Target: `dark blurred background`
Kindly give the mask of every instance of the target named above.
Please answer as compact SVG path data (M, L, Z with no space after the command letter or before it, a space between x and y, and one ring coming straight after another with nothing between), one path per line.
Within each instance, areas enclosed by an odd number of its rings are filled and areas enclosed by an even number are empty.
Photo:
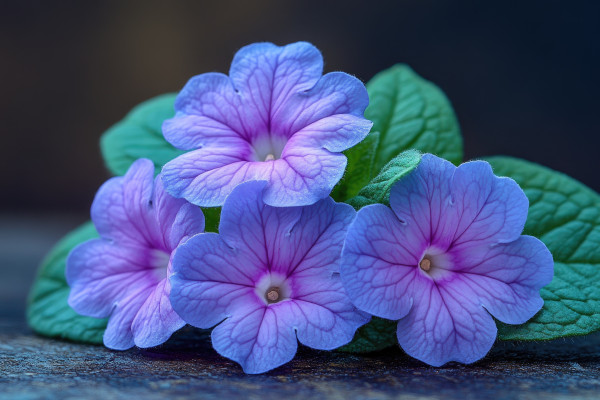
M327 71L344 70L367 82L375 73L398 62L408 63L421 75L441 86L453 103L463 130L467 158L499 153L520 156L563 171L600 191L598 152L600 128L600 1L527 1L509 8L506 2L406 1L383 2L273 1L236 2L156 1L36 1L4 2L0 11L1 131L0 162L2 195L0 205L3 210L70 211L86 213L94 192L107 176L99 153L98 140L103 131L141 101L165 92L176 91L193 75L209 71L226 71L237 48L254 41L272 41L280 45L303 39L312 42L324 53Z
M227 72L233 55L239 47L257 41L272 41L280 45L304 39L313 43L325 54L326 71L344 70L367 82L375 73L398 62L408 63L420 74L440 86L452 101L461 123L467 159L496 153L523 157L567 173L595 189L600 190L598 151L600 142L599 96L600 92L600 1L545 1L505 2L401 0L393 1L213 1L20 1L0 1L0 171L1 249L4 253L3 270L18 263L29 269L57 238L85 218L97 187L108 177L100 156L98 141L103 131L123 117L135 105L158 94L179 90L191 76L208 71ZM21 260L26 251L31 262Z

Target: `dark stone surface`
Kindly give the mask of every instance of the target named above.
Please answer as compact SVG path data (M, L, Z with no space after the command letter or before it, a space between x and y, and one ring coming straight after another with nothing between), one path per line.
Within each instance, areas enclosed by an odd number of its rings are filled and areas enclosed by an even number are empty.
M600 334L543 343L498 343L486 358L471 366L452 364L442 368L431 368L406 356L398 348L364 356L315 351L302 347L295 359L286 365L263 375L245 375L238 365L217 355L203 332L187 328L179 332L163 346L147 350L135 349L124 352L111 351L105 348L60 341L36 336L25 325L23 316L25 296L39 259L58 238L79 221L69 217L53 218L0 218L0 378L0 399L144 399L187 398L222 399L233 398L256 399L373 399L403 398L410 399L600 399Z
M124 352L111 351L102 347L77 344L38 337L19 324L2 324L0 328L0 399L119 399L210 398L285 399L322 398L341 399L362 398L385 399L391 398L428 399L536 399L597 399L600 394L600 336L557 343L543 343L527 346L501 343L483 360L471 366L454 364L441 368L432 368L409 358L397 349L365 356L315 351L303 348L291 363L263 375L245 375L237 365L217 355L204 336L189 328L179 333L165 345L152 349L135 349Z

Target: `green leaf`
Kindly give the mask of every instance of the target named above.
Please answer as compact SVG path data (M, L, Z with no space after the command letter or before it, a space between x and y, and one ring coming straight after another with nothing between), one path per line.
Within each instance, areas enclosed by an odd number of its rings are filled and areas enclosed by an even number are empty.
M463 155L460 129L453 108L444 93L432 83L422 78L406 65L399 64L379 73L366 85L371 103L365 111L365 117L374 123L372 131L381 132L374 167L378 170L398 154L409 149L416 149L422 152L435 154L456 164L461 163Z
M550 285L542 288L541 293L545 303L542 310L527 323L517 326L499 324L499 338L506 340L546 340L575 335L584 335L600 330L600 195L579 182L563 174L530 162L508 157L492 157L487 159L492 165L497 175L511 177L523 188L530 202L529 214L524 233L540 238L553 254L555 265L554 278Z
M205 232L218 232L218 228L220 219L221 207L211 207L209 208L202 208L203 213L205 218Z
M379 132L371 132L364 140L355 146L345 151L344 153L348 159L347 167L344 176L332 192L331 196L338 202L345 201L350 198L357 195L360 189L368 183L373 177L375 173L373 166L374 166L375 156L379 141Z
M124 175L132 163L139 158L147 158L153 161L158 174L165 163L184 153L184 151L176 149L164 139L162 132L162 125L163 121L174 116L174 103L176 94L166 94L152 98L140 104L127 114L125 118L107 130L101 138L101 150L108 169L115 175Z
M59 241L42 262L28 300L27 317L30 327L39 334L52 337L58 337L75 341L97 344L101 344L104 331L108 320L81 316L71 309L67 302L70 288L67 284L65 276L65 266L67 255L77 245L87 240L98 237L96 230L91 222L87 222L76 229Z
M421 159L421 155L419 151L415 150L407 150L397 156L381 169L380 173L369 183L360 190L357 196L348 200L347 203L351 205L357 210L367 205L378 203L389 205L389 198L391 187L399 180L417 167Z
M372 181L359 191L359 195L346 201L357 210L368 205L378 203L389 205L389 199L391 187L399 180L415 169L418 165L421 159L421 154L415 150L409 150L400 154L388 163ZM370 322L359 329L351 343L338 349L341 351L357 353L363 353L377 351L397 344L396 332L397 322L374 317Z
M396 334L397 326L397 322L383 319L374 316L371 321L367 324L358 329L352 342L338 349L338 351L353 353L364 353L378 351L398 344Z

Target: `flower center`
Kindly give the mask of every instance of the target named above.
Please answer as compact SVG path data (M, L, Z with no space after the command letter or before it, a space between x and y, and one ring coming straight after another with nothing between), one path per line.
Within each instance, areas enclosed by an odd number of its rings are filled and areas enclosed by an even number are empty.
M433 247L427 248L418 264L419 270L432 279L437 281L449 276L451 270L453 270L453 263L450 255L446 251Z
M291 296L291 288L285 276L275 273L268 273L261 278L255 288L256 295L264 301L268 305L274 304L289 299Z
M162 250L155 249L151 251L149 257L149 267L151 267L157 279L160 280L167 278L167 271L170 259L170 254Z
M431 268L432 266L430 258L424 257L420 262L419 266L423 271L428 272Z
M279 136L267 134L259 137L252 141L252 146L254 150L252 157L252 161L265 161L263 162L273 161L279 159L287 142L287 138Z
M269 288L266 294L266 298L268 303L275 303L279 301L280 301L281 296L281 292L279 288L277 287L273 287Z

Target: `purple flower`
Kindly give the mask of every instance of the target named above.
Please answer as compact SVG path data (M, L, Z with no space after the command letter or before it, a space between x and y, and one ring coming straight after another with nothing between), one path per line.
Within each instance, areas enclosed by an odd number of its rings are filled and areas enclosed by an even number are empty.
M228 76L220 73L206 73L192 78L178 95L175 104L176 116L163 124L163 132L167 141L177 148L191 151L178 157L165 165L162 172L166 190L174 196L201 206L220 206L235 186L249 180L268 180L264 196L265 203L274 206L292 206L309 205L328 196L334 186L342 177L348 159L341 152L355 145L365 137L373 124L362 116L369 101L365 86L357 79L343 72L333 72L322 76L323 62L320 52L309 43L299 42L282 47L269 43L258 43L247 46L238 51L233 60Z
M133 163L125 176L110 179L98 190L91 209L91 216L100 237L83 243L72 250L67 259L66 276L70 288L69 305L77 312L83 315L100 318L109 317L108 325L104 335L104 344L109 348L123 350L136 345L140 347L152 347L164 342L185 323L173 310L169 301L170 283L167 277L171 272L171 257L176 247L190 236L204 231L204 218L200 209L180 199L173 198L164 191L160 177L153 179L154 167L150 160L141 159Z
M351 303L342 286L338 272L342 246L347 228L356 213L349 205L335 203L331 198L324 199L311 206L280 208L265 205L262 199L266 182L248 182L238 186L227 199L222 209L219 234L209 233L196 235L178 249L173 260L173 268L171 301L174 308L185 321L200 328L209 328L219 324L212 332L212 343L217 352L239 363L246 373L262 373L290 361L296 353L298 340L305 345L317 349L330 350L346 344L352 339L356 329L367 322L371 317L357 310Z
M357 217L349 229L342 257L341 277L349 296L357 307L374 315L392 320L398 320L397 335L400 346L410 355L434 366L439 366L449 361L471 363L480 359L490 350L498 331L492 317L509 324L522 324L533 316L544 305L538 289L551 282L553 275L553 258L542 242L532 236L521 236L528 212L528 200L518 185L511 179L495 177L489 163L478 161L466 163L457 168L447 161L431 155L424 155L417 169L392 187L390 198L391 209L380 204L365 207L358 212Z

